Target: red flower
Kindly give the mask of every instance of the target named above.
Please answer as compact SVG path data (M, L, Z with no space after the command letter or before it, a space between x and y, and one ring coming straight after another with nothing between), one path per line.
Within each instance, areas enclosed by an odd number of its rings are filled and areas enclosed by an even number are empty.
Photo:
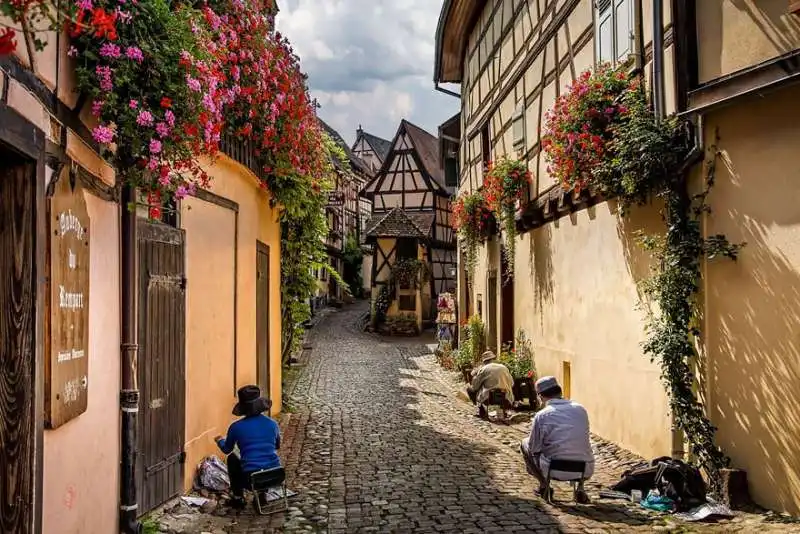
M528 378L533 378L534 376L534 374L532 370L530 372L529 370L527 374Z
M0 56L9 55L16 50L16 41L13 40L15 36L15 32L12 28L7 28L3 31L0 31Z
M91 23L95 28L95 37L101 38L105 38L111 41L117 40L118 36L116 28L117 13L111 14L111 15L101 8L95 8L92 13L92 19Z
M161 100L160 104L161 108L167 109L171 107L172 105L172 101L171 99L167 97L163 97Z

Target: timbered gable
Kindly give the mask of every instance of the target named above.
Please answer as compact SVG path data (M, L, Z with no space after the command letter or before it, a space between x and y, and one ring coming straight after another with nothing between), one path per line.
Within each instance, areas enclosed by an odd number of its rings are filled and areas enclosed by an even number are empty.
M366 132L359 127L357 134L356 140L351 149L353 153L368 164L373 173L380 169L387 157L391 146L391 142L387 140Z

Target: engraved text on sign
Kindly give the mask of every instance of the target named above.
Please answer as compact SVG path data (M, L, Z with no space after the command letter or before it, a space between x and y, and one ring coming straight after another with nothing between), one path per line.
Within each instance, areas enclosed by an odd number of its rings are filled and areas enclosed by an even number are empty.
M90 222L83 192L78 182L73 187L66 169L57 184L50 206L50 326L51 342L48 366L47 409L48 427L55 428L78 416L86 410L88 394L88 345L90 268L89 270L90 242L89 232Z

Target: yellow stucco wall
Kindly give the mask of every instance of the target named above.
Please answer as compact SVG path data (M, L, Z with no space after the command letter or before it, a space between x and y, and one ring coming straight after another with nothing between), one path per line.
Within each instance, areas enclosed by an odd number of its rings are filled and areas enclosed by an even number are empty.
M120 427L119 418L120 351L120 310L118 296L120 289L119 262L119 206L99 199L84 191L91 224L89 329L88 404L86 412L55 430L46 430L44 434L42 533L79 534L94 532L116 532L118 515Z
M699 81L703 83L800 48L800 18L788 13L788 0L704 0L697 3L697 17L702 23L702 29L698 33L699 63Z
M735 242L747 242L738 262L716 260L707 265L704 336L710 417L719 428L717 440L736 466L747 470L752 493L760 505L794 514L800 513L800 450L800 414L796 408L800 403L800 204L800 167L797 163L797 148L800 144L800 106L800 88L795 86L760 98L753 98L707 116L705 141L710 144L718 128L721 157L717 167L716 182L709 199L713 211L707 219L706 234L722 233Z
M257 382L256 349L256 241L261 241L270 247L270 282L269 323L270 383L273 402L272 416L278 414L281 408L280 315L280 230L277 210L270 208L268 194L258 187L255 177L242 166L222 155L208 170L212 177L211 192L238 203L237 298L236 355L233 348L234 264L234 213L229 209L195 198L183 200L181 207L181 225L186 231L187 285L186 361L186 454L185 486L189 488L196 465L207 455L220 453L212 439L219 434L224 434L234 418L231 414L236 388ZM236 360L236 374L234 382L234 356Z

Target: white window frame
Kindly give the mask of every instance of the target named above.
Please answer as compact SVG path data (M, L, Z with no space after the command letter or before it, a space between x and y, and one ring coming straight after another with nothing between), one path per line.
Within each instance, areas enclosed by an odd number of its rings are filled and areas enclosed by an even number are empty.
M633 0L595 0L595 54L596 64L609 62L614 66L627 62L633 51ZM601 37L600 30L602 23L610 19L612 58L610 59L601 57ZM620 22L617 18L618 9L623 5L627 6L629 29L629 33L627 43L622 43L618 42L618 27Z

